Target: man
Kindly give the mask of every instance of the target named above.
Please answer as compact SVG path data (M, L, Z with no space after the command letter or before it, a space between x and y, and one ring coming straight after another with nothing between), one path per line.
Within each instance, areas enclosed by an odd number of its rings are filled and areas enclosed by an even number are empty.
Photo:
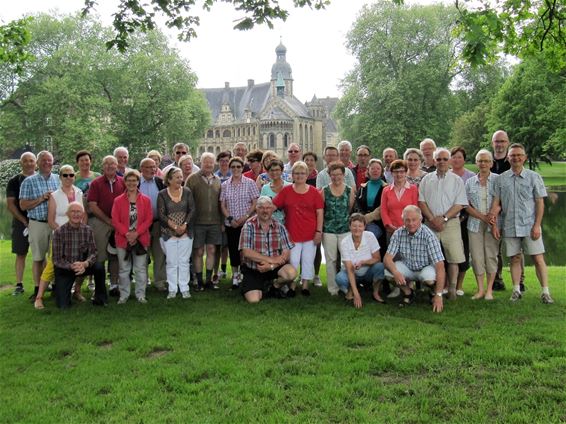
M97 251L93 231L89 226L82 223L84 215L84 208L81 202L71 202L67 209L68 222L55 230L53 236L53 260L55 275L55 287L56 303L59 308L66 309L71 306L71 290L77 276L94 275L95 285L95 291L92 303L99 306L107 306L108 301L105 284L105 276L103 263L97 262Z
M507 158L507 153L509 145L509 138L506 132L502 130L497 130L492 136L493 159L494 159L491 171L492 172L499 175L512 168ZM502 251L503 241L500 241L498 256L498 263L496 275L493 285L493 290L500 291L505 290L505 285L502 276L503 263L502 256ZM524 278L524 269L521 275L521 291L524 291L524 286L523 282Z
M384 176L385 179L388 184L393 184L393 176L390 169L391 164L394 160L398 159L398 152L393 148L389 147L383 150Z
M22 210L19 203L20 195L20 188L24 179L35 174L36 158L32 152L26 152L21 155L20 160L21 173L15 176L8 181L6 192L7 205L8 211L13 215L11 237L12 251L16 256L15 264L16 284L13 295L24 294L23 278L26 258L29 248L29 243L27 234L28 223L28 219L26 211Z
M126 147L122 146L115 148L113 155L117 161L117 169L116 174L122 177L129 169L128 167L129 153Z
M543 181L540 175L533 171L524 168L524 164L527 158L524 146L515 142L509 147L508 158L511 165L511 169L502 173L496 182L493 195L494 199L491 211L493 223L497 212L501 208L503 223L502 227L507 256L511 258L511 275L513 283L513 291L510 301L516 301L522 298L520 286L522 255L521 256L521 247L526 254L530 254L536 269L536 274L542 288L541 300L545 305L554 303L549 293L547 268L544 258L544 248L541 225L544 212L544 199L547 195ZM494 224L494 237L499 238L498 230Z
M119 296L118 280L118 261L116 253L112 254L108 253L108 247L113 230L111 214L114 199L123 193L125 189L125 185L121 176L117 175L117 169L118 163L114 156L108 155L103 158L102 165L103 175L94 179L90 185L87 196L88 206L92 215L89 219L89 226L93 229L97 252L97 262L103 263L108 259L108 269L110 276L110 294L113 296Z
M144 158L140 163L141 179L139 188L140 192L144 194L150 198L153 212L153 222L150 228L150 234L151 238L150 250L153 263L153 274L154 284L157 290L164 291L168 290L165 264L165 256L160 244L161 228L159 221L159 216L157 208L157 197L159 192L165 188L164 184L161 178L155 176L157 168L154 160L150 158Z
M292 167L296 161L302 160L301 159L302 155L302 151L300 147L297 143L291 143L288 148L287 153L288 162L284 165L284 167L283 171L289 174L291 174Z
M456 295L457 276L459 271L458 264L465 261L464 251L459 219L460 212L468 203L463 181L460 177L449 170L450 151L444 148L438 148L434 153L434 158L436 162L436 170L424 176L419 187L419 205L426 220L426 225L433 230L440 241L445 253L448 271L448 288L449 298L453 299Z
M368 166L371 155L371 151L369 147L365 145L361 145L356 149L357 164L352 168L352 172L356 183L356 188L359 190L362 184L364 184L368 179L367 170L368 172Z
M272 217L275 207L270 196L260 196L256 204L257 215L250 218L243 226L240 238L239 247L242 257L242 263L241 270L243 277L241 288L242 293L248 303L257 303L262 300L264 292L268 290L276 297L283 296L280 291L282 286L291 284L297 275L295 268L289 262L291 250L294 246L285 227Z
M352 147L351 143L347 140L342 140L338 145L337 147L339 152L339 158L343 163L346 168L352 169L354 166L351 160Z
M203 278L203 258L206 248L206 270L205 279L207 288L218 289L218 285L212 282L212 277L217 246L222 244L222 231L221 227L223 222L219 199L220 199L221 185L220 178L214 175L215 155L209 152L204 152L201 157L201 169L189 177L187 184L193 195L195 203L195 215L194 222L195 228L193 246L193 263L197 279L197 290L204 291Z
M402 215L404 226L396 230L392 236L384 258L385 272L385 277L398 285L403 293L403 299L400 306L407 306L411 304L414 298L414 288L410 288L410 281L418 281L429 287L434 312L443 312L443 291L445 276L444 259L439 241L432 231L427 227L422 225L422 217L421 210L412 204L404 208Z
M45 265L45 258L50 246L52 230L47 223L48 211L48 201L51 193L59 188L59 180L58 176L52 173L53 161L53 157L51 153L47 151L42 151L37 154L38 173L24 179L20 188L19 199L20 207L23 211L27 211L29 237L29 241L32 254L33 262L32 270L35 287L31 299L34 300L39 288L40 277Z
M190 150L187 144L183 143L178 143L173 146L172 153L174 162L166 166L162 171L163 175L166 175L167 171L173 166L176 166L180 168L179 163L180 159L187 155L191 155ZM192 173L198 172L201 169L193 163L192 166Z
M234 145L233 149L233 153L234 157L239 157L244 163L243 173L249 171L249 166L246 161L246 157L248 152L246 144L242 142L238 142Z
M339 153L337 148L333 146L326 146L324 152L324 158L326 165L326 167L318 173L316 180L316 187L320 189L331 183L330 175L328 169L328 167L330 164L339 160ZM349 168L345 168L345 183L351 187L355 190L356 188L356 183L352 172Z
M421 169L428 173L432 172L436 170L436 165L434 157L434 153L436 149L436 144L434 140L430 138L424 138L420 143L420 149L423 155L424 159L423 165L422 165Z

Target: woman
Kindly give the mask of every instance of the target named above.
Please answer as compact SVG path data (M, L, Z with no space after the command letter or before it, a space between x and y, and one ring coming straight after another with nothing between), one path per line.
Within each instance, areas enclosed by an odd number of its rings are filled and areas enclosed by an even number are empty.
M255 182L258 178L260 174L264 171L262 163L263 153L261 150L254 150L246 155L246 160L250 167L249 171L243 173L243 176L253 180Z
M218 287L219 281L227 276L228 244L225 229L223 226L222 233L222 245L217 246L213 271L212 281L213 287ZM217 154L216 161L218 165L218 170L213 173L220 179L222 184L232 176L229 166L229 162L233 154L229 151L224 151Z
M160 178L163 178L163 171L161 170L160 165L162 160L162 156L160 152L156 150L152 150L147 153L146 157L151 158L155 163L156 168L155 175Z
M308 167L303 161L296 161L292 168L293 184L284 187L273 200L276 207L285 211L285 225L295 245L291 251L290 264L297 270L301 265L302 295L309 296L308 281L314 278L314 259L317 245L321 242L323 226L323 210L324 206L321 195L316 188L306 184L308 173ZM295 285L294 283L288 293L291 298L295 295Z
M366 230L372 232L378 240L384 233L383 224L381 218L381 207L382 190L388 184L382 179L383 171L383 166L381 160L373 158L369 161L368 168L368 181L364 184L362 184L356 198L357 210L366 217Z
M184 186L186 182L192 173L193 171L193 159L191 155L184 155L179 159L178 163L178 167L182 170L182 176L183 184Z
M145 294L148 277L147 270L147 252L150 242L150 234L149 230L153 222L153 212L150 198L141 193L138 189L141 177L137 170L128 170L124 176L126 191L114 199L111 217L115 233L115 242L118 253L119 273L119 288L120 296L117 304L125 304L129 298L131 286L131 272L135 275L136 286L135 291L135 296L139 303L147 303Z
M270 182L270 177L268 172L268 165L274 160L279 159L279 157L274 151L268 150L263 153L261 161L264 172L263 172L257 177L256 182L258 186L258 190L262 190L262 186Z
M472 268L477 282L478 290L472 299L480 299L493 300L493 286L497 269L497 256L499 249L499 242L493 236L491 232L489 211L490 211L493 199L492 195L498 175L490 172L493 162L492 153L482 148L476 155L476 163L479 169L479 173L467 181L465 186L469 204L467 211L469 216L467 224L470 251L472 260ZM487 272L487 290L484 290L484 276Z
M232 155L230 151L225 151L219 153L216 158L218 166L218 170L214 174L220 178L221 183L225 182L230 178L231 174L229 166L230 158L231 160Z
M260 194L262 196L267 196L273 199L283 188L283 187L292 184L282 179L283 170L284 166L281 160L276 159L267 164L267 169L270 180L268 184L263 185ZM276 210L272 215L273 218L278 220L281 224L285 225L285 213L281 210Z
M419 185L421 180L426 174L426 172L422 170L422 165L424 161L424 157L422 153L419 149L413 148L409 148L404 152L403 158L407 163L408 168L406 176L408 182L417 186Z
M307 152L303 154L303 160L307 165L309 173L307 177L307 184L311 186L316 187L316 180L318 173L317 168L316 168L318 159L317 155L313 152ZM322 283L319 276L320 268L322 260L321 244L317 244L316 251L314 262L314 270L315 274L313 280L314 286L318 287L322 287ZM290 176L285 177L285 175L282 177L287 181L292 182Z
M189 290L190 258L192 252L193 236L193 226L191 220L195 210L194 200L191 190L187 187L183 187L183 173L180 168L173 166L167 171L164 182L167 187L159 193L157 204L161 229L161 242L166 258L166 270L168 285L168 294L167 299L174 299L179 290L183 298L187 299L191 297Z
M341 242L348 235L349 229L349 216L355 200L354 190L349 186L345 184L345 167L343 163L338 161L329 164L328 171L332 182L322 189L322 195L324 203L324 215L322 244L323 244L326 263L327 285L328 290L331 295L337 295L339 290L335 280L338 251Z
M230 260L232 272L232 288L237 290L242 279L240 271L240 262L239 242L241 230L243 225L250 216L255 212L255 208L259 192L255 181L243 176L243 171L244 163L239 157L235 157L230 160L229 164L232 174L230 178L222 184L221 192L220 196L221 210L225 218L224 223L226 230Z
M59 168L60 187L50 195L48 203L48 224L51 230L55 230L68 221L67 210L69 204L76 201L83 203L83 193L78 187L74 186L75 178L75 171L71 165L64 165ZM35 309L44 309L43 298L44 293L47 287L54 279L54 268L50 252L46 265L40 277L40 283L34 304ZM73 298L79 302L84 302L85 299L80 292L80 285L76 285L74 291Z
M468 235L467 226L467 218L468 218L466 209L463 209L459 214L461 234L464 247L464 252L466 260L458 265L459 269L457 280L456 293L459 297L465 294L463 290L463 284L466 272L469 267L469 256L470 256ZM467 180L475 175L475 174L464 167L466 160L466 152L462 147L456 146L450 150L451 155L450 160L452 172L461 177L465 185Z
M83 193L83 195L86 195L89 185L92 180L100 175L100 173L94 172L91 170L92 158L91 153L85 150L80 150L75 156L78 169L78 175L75 176L75 180L74 185L80 189Z
M389 239L394 231L403 226L402 212L405 207L409 205L418 205L418 187L408 182L406 177L408 168L407 162L403 160L394 160L390 167L393 177L393 183L384 189L381 198L381 218Z
M337 284L342 291L347 291L346 299L353 300L355 308L362 308L362 303L361 296L358 289L358 284L372 284L373 299L379 303L386 303L380 296L379 288L384 278L384 267L381 261L380 248L379 244L373 233L365 230L365 220L364 216L358 213L354 213L349 219L349 229L350 231L340 244L340 249L343 265L342 269L336 277Z

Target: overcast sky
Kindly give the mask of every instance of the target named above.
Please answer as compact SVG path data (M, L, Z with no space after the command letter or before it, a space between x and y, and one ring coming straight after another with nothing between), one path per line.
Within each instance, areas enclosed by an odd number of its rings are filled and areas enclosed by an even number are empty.
M374 3L378 0L332 0L331 5L321 12L307 9L290 9L290 15L286 22L276 22L273 30L263 27L256 27L249 31L233 31L234 20L242 16L226 3L215 4L211 13L201 12L201 25L197 29L198 37L188 42L177 42L174 32L169 31L171 43L177 47L181 55L190 61L190 65L199 78L198 86L202 88L223 87L226 81L232 86L245 86L248 79L254 79L256 83L269 81L271 67L275 60L275 48L281 39L287 50L287 60L292 67L295 95L302 101L310 100L314 94L321 97L340 95L340 81L353 66L354 62L344 45L346 35L364 4ZM57 10L63 13L71 13L81 9L84 4L84 0L21 0L8 2L3 0L0 16L3 23L27 14ZM110 24L117 0L98 0L97 12L104 23ZM290 0L281 0L282 5L290 4ZM417 3L430 3L433 1L421 0Z

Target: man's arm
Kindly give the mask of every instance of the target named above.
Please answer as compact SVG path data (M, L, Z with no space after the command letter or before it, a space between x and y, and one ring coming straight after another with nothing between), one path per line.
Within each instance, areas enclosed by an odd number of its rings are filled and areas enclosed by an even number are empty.
M444 263L441 261L434 263L436 273L436 277L435 292L433 302L433 312L438 312L438 313L442 312L443 308L443 299L441 295L443 291L445 278L445 270Z
M288 262L290 254L290 250L283 250L282 254L277 256L269 256L263 255L256 251L248 248L243 248L241 251L244 258L249 260L258 264L265 264L269 266L263 271L260 270L260 272L264 272L275 268L283 265Z
M445 216L449 219L456 217L456 216L464 207L463 205L455 204L449 209L449 210L445 212L444 216Z
M544 198L540 197L535 199L535 221L531 230L531 239L535 240L539 239L542 233L541 226L544 213Z
M21 209L26 211L32 209L33 209L45 201L48 201L51 193L51 191L49 191L36 198L32 199L20 199L19 203Z
M17 207L16 201L16 197L7 197L7 206L8 210L12 215L12 216L26 226L28 225L28 221L26 217L22 214L21 213Z

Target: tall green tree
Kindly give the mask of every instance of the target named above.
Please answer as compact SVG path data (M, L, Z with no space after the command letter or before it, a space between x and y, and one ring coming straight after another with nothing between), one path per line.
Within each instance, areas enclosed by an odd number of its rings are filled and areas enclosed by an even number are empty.
M344 136L356 143L366 143L378 149L388 146L394 146L401 151L426 137L432 137L442 145L448 142L451 124L455 116L456 101L449 88L454 79L462 70L458 57L458 43L450 33L456 22L456 10L441 6L410 7L381 3L363 9L347 37L347 45L358 62L343 82L344 95L338 104L336 114L341 123Z
M56 17L41 15L36 17L30 26L32 40L29 45L36 60L28 65L22 75L2 80L4 97L0 106L0 146L5 153L25 145L38 149L48 148L53 150L58 161L71 161L75 152L81 148L89 148L99 157L110 152L118 144L128 146L135 161L150 147L164 148L180 140L194 145L208 123L209 113L203 98L195 88L196 80L187 63L179 58L176 51L168 47L165 37L157 31L135 34L131 39L131 49L125 54L106 50L103 42L112 32L92 19L83 19L78 16Z

